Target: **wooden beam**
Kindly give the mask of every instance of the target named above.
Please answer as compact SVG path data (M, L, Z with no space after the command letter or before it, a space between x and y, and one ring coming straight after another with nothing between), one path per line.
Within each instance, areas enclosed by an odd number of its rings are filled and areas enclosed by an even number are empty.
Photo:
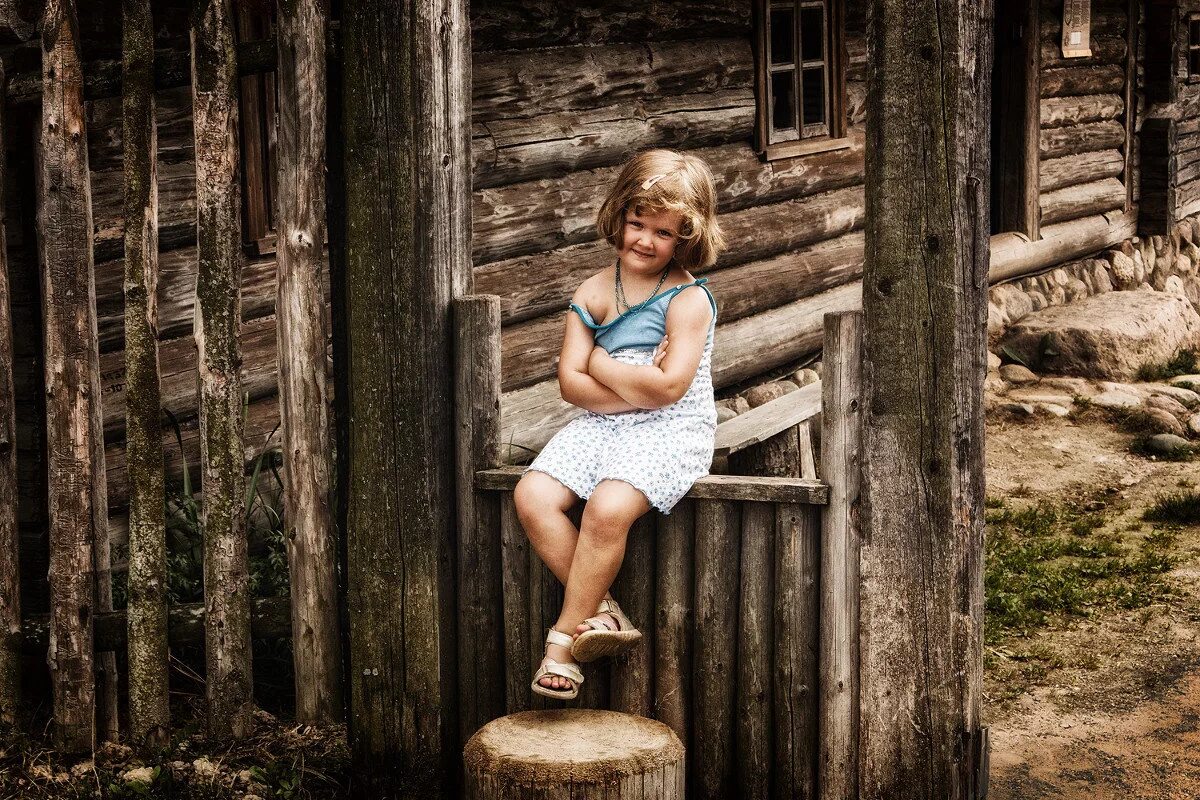
M232 0L197 0L191 17L193 110L195 136L198 270L196 291L195 332L199 380L204 547L204 571L208 721L210 736L242 738L253 732L253 711L247 546L244 526L243 427L239 345L241 246L237 135L238 99Z
M347 599L350 634L349 684L353 760L365 795L430 796L450 789L459 770L455 700L457 665L454 641L454 441L451 299L470 293L470 34L466 0L415 1L366 0L343 6L343 119L346 207L345 322L348 384Z
M276 11L279 61L276 76L278 95L277 299L278 381L285 475L284 512L292 603L296 709L296 719L316 725L340 721L343 716L342 674L335 541L331 504L333 472L326 370L326 311L323 286L325 223L326 62L327 0L279 0Z
M867 221L863 292L863 488L860 635L859 796L865 800L899 797L914 800L973 797L980 766L976 744L981 737L984 489L982 385L985 371L988 268L988 100L992 68L991 3L972 0L872 0L868 36L871 54L867 122L866 191L872 213Z
M16 724L22 708L21 694L20 635L21 618L19 538L16 515L17 501L17 451L13 373L13 330L11 304L12 300L3 216L0 212L0 723ZM6 208L5 201L7 172L5 159L0 159L0 209ZM4 153L7 137L5 109L0 102L0 153ZM4 68L0 63L0 91L6 84Z
M122 138L124 153L124 235L125 365L126 462L130 485L128 595L128 647L130 736L138 748L154 749L166 746L171 735L168 684L167 553L157 330L158 242L157 143L153 81L153 53L154 31L149 0L122 0L123 105Z
M714 450L714 457L725 457L744 449L760 443L821 413L822 384L818 381L770 401L717 426Z
M73 0L48 0L41 23L43 83L41 123L37 157L38 245L42 287L48 469L51 617L48 654L54 702L55 741L58 749L73 753L93 751L96 738L97 708L94 649L89 619L101 606L98 571L107 579L107 543L101 432L99 425L99 383L92 262L88 163L76 10Z

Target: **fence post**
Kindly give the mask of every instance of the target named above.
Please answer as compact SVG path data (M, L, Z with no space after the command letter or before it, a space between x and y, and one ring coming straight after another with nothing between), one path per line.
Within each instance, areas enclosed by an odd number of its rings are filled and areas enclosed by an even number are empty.
M11 311L11 294L8 274L7 251L2 212L0 214L0 722L15 723L20 705L20 654L22 642L19 567L19 541L16 520L16 468L15 399L13 381L13 337ZM0 153L4 153L6 136L4 108L5 103L0 99ZM0 209L4 208L5 162L0 158ZM7 78L0 63L0 98L6 97Z
M858 509L861 480L860 448L861 400L861 311L826 314L824 326L822 393L821 477L829 487L829 503L822 516L820 583L819 731L818 796L823 800L855 800L857 796L857 739L859 683L858 666L858 621L859 549Z

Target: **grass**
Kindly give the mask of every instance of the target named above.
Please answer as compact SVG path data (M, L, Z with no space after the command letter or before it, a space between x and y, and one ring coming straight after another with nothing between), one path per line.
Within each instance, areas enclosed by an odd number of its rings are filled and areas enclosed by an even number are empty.
M1099 494L1072 502L1058 503L1042 501L1019 508L989 504L985 562L986 641L993 645L1013 636L1027 635L1040 628L1058 627L1070 620L1112 610L1142 608L1172 596L1174 587L1163 575L1177 563L1172 553L1175 533L1159 529L1129 544L1114 535L1101 533L1111 508L1108 499Z
M1130 444L1130 452L1141 457L1164 461L1179 462L1189 462L1195 460L1197 453L1197 447L1190 443L1173 448L1164 452L1151 451L1148 446L1149 436L1139 436Z
M1195 352L1190 350L1181 350L1166 363L1158 365L1143 365L1138 371L1138 380L1150 382L1164 381L1182 374L1194 374L1197 370L1197 356Z
M1151 507L1144 512L1143 519L1149 522L1158 522L1182 525L1200 525L1200 493L1188 490L1163 495L1159 497Z

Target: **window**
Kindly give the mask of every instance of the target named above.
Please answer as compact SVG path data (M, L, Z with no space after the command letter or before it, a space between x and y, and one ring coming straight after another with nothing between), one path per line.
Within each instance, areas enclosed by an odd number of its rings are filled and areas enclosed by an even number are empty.
M1187 67L1189 80L1200 80L1200 14L1190 14L1187 20L1188 29L1187 48Z
M842 0L759 0L757 22L758 111L756 147L770 159L837 147L845 134Z

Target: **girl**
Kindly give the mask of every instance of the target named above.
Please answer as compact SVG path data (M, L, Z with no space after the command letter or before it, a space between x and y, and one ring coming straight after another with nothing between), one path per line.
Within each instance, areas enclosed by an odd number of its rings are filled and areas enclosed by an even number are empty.
M576 698L583 676L578 664L622 652L637 644L641 635L607 592L623 560L627 534L632 523L652 506L666 514L711 465L716 416L710 370L716 304L703 279L696 280L689 270L711 265L725 245L715 217L715 192L711 172L699 158L663 149L638 154L625 166L598 213L597 229L616 250L615 263L584 281L570 303L558 370L561 397L587 412L559 430L525 472L514 493L518 515L535 551L565 586L564 604L556 624L548 631L546 655L533 678L532 690L557 699ZM577 531L566 513L580 497L588 500Z

